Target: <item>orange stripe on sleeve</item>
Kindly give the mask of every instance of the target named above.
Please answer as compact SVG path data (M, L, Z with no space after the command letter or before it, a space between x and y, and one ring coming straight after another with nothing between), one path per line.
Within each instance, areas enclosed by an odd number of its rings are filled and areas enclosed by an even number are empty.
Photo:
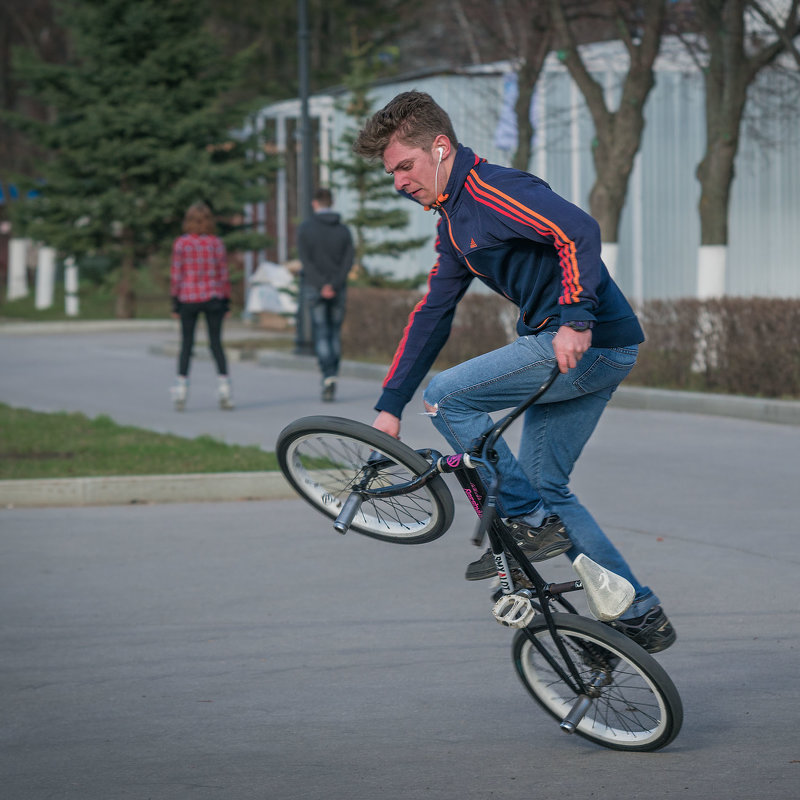
M390 381L394 375L405 350L409 333L412 327L414 319L419 310L424 307L430 293L430 283L432 278L438 271L438 260L429 273L427 282L428 290L415 306L409 315L407 324L403 331L403 335L399 343L385 379L383 383L384 388Z
M580 272L576 256L576 244L557 224L492 186L481 180L473 169L467 178L466 187L475 200L495 210L501 214L531 227L540 234L554 239L562 269L562 282L563 290L561 302L568 303L579 302L583 289L580 279Z

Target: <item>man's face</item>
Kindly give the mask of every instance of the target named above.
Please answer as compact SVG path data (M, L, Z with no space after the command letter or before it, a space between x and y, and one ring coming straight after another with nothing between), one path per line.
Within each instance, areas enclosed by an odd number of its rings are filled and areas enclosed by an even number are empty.
M383 162L386 172L393 176L395 189L406 193L423 205L430 205L437 200L436 190L437 180L436 175L438 158L434 156L432 151L403 144L393 136L383 154ZM442 192L447 182L447 172L444 162L439 166L438 191Z

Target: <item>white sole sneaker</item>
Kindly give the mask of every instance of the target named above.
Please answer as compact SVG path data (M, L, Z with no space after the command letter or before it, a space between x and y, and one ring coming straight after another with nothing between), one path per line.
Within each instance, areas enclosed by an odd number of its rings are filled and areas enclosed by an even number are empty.
M177 411L183 411L186 405L187 393L187 387L178 385L180 386L174 386L170 388L170 392L174 408Z

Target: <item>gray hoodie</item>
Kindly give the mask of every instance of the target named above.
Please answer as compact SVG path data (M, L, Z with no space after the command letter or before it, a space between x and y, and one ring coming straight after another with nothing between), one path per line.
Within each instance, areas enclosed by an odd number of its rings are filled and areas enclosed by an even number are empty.
M303 269L303 279L306 286L320 289L328 283L338 292L345 286L348 274L353 264L354 252L352 237L347 226L340 221L340 214L328 210L322 210L314 214L301 225L298 234L298 250Z

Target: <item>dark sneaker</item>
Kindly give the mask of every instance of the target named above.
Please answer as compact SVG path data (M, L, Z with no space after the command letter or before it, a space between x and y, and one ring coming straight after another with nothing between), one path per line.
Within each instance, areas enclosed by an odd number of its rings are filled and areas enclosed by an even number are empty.
M531 562L539 562L560 555L573 546L566 533L563 523L557 515L551 515L538 527L533 527L521 520L509 520L507 526L518 544ZM481 558L469 564L465 576L467 580L482 580L498 574L491 549L487 549ZM509 569L519 569L518 563L510 555L507 556Z
M488 548L481 558L469 564L467 568L465 576L467 580L481 580L492 577L497 575L497 569L491 548ZM514 558L507 554L506 556L508 564L510 570L520 568L517 562Z
M539 562L559 555L570 549L573 545L567 534L562 520L556 515L551 515L545 519L539 527L533 527L521 519L510 519L507 524L510 531L523 551L531 562Z
M607 623L633 640L649 653L658 653L671 646L676 640L676 632L659 604L642 616L630 619L620 619Z

